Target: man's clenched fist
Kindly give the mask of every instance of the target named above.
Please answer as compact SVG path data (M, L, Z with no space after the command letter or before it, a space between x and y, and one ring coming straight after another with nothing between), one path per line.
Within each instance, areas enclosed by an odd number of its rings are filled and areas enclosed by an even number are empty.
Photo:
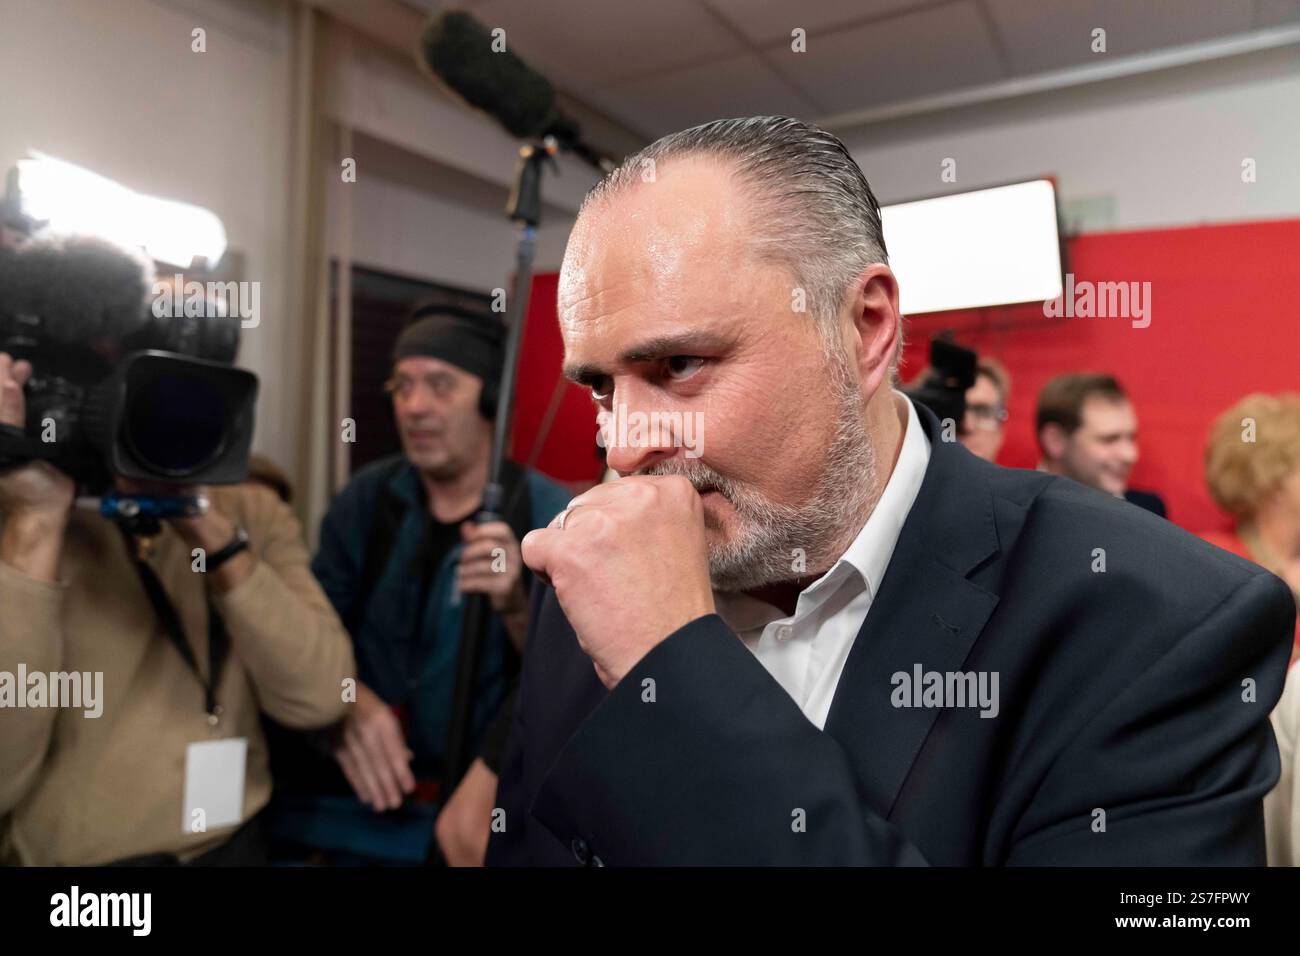
M631 476L596 487L576 498L546 529L534 530L522 539L522 558L535 572L549 579L584 651L591 657L599 679L612 689L652 648L688 622L715 612L709 575L703 504L687 478L674 476Z

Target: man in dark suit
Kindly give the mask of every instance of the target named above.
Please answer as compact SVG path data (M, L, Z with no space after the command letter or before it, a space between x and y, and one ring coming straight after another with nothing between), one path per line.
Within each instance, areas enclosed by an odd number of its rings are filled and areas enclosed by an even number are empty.
M503 764L488 864L673 864L1263 864L1262 798L1278 778L1278 753L1267 718L1281 691L1295 613L1289 590L1276 578L1102 493L1053 476L994 467L947 439L936 418L894 389L901 334L897 284L887 265L875 197L838 139L791 119L726 120L662 139L623 165L588 198L569 243L558 296L568 376L590 387L602 409L609 462L623 477L579 496L547 527L524 538L523 559L552 586L536 593L519 698Z

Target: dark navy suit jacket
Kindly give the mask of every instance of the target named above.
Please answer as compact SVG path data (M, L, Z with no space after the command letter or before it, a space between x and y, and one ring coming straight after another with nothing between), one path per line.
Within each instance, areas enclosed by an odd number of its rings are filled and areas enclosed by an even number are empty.
M539 591L496 802L506 815L488 848L489 865L803 864L948 865L1262 865L1265 861L1261 799L1279 777L1278 751L1267 716L1281 694L1296 616L1292 595L1277 577L1123 501L1064 479L991 465L941 438L934 414L917 406L933 450L923 483L837 686L824 730L818 730L718 616L703 617L667 636L613 689L602 687L550 588ZM913 674L922 671L998 674L998 716L981 718L978 707L904 707L894 674Z

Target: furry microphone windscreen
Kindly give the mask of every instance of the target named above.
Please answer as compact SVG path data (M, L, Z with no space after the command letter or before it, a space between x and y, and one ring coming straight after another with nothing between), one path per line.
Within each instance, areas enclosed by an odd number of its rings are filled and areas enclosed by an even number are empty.
M539 138L561 124L554 89L548 80L528 67L524 61L506 48L499 48L505 37L496 38L472 16L462 11L445 11L430 21L420 37L419 54L423 66L472 107L482 110L500 122L516 139Z
M86 236L63 236L39 233L15 247L0 250L0 314L37 317L41 322L42 338L59 343L82 343L99 335L125 336L144 326L148 319L147 304L154 277L153 263L144 253L130 251L102 239Z

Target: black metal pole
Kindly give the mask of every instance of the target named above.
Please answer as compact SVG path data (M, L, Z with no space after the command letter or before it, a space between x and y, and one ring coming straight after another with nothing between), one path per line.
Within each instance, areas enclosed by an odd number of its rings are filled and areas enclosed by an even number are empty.
M476 524L503 520L504 500L502 473L510 433L519 355L530 292L538 222L540 214L540 185L542 165L556 151L553 143L527 145L521 148L515 186L506 209L509 217L520 224L517 242L515 279L507 310L508 326L488 476ZM444 806L472 762L469 747L479 657L491 612L489 599L484 594L464 594L465 606L453 697L449 717L439 799ZM435 837L431 837L428 858L431 863L441 859Z

